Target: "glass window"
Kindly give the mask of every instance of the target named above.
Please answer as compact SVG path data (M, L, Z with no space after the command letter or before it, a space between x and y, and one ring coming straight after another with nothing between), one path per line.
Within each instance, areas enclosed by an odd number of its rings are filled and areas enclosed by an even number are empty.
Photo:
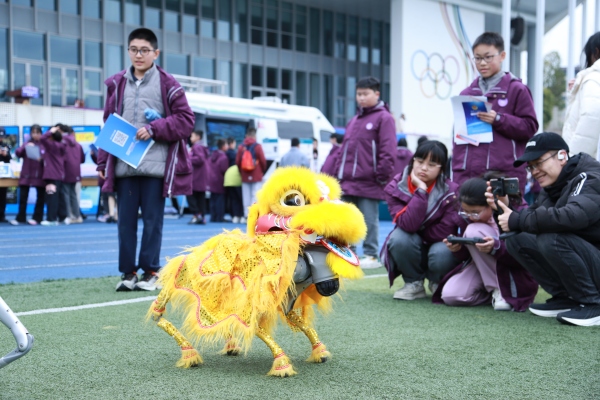
M13 47L14 51L14 56L20 58L24 58L38 60L45 60L45 51L44 38L43 34L34 33L17 31L13 31L14 45Z
M102 68L102 46L100 42L89 42L85 41L85 66Z
M215 79L215 71L214 60L212 59L200 57L194 57L193 60L194 76L202 78L211 79Z
M16 5L31 7L32 5L32 0L11 0L11 4Z
M63 87L62 76L62 72L61 68L51 68L50 77L50 84L51 106L62 106L62 91Z
M189 76L188 59L186 55L178 54L172 54L166 53L166 64L167 62L166 68L169 72L169 73Z
M263 85L262 80L262 73L263 69L262 66L252 65L251 70L251 85L254 86L261 86Z
M183 33L191 35L197 35L197 17L190 15L183 15L182 18L182 25L183 23L182 29Z
M71 14L78 15L79 13L79 1L77 0L60 0L59 2L60 12L67 14Z
M310 106L320 108L320 79L319 75L315 73L310 73Z
M214 0L202 0L202 17L204 18L211 19L215 19L215 4Z
M214 38L214 29L215 29L214 25L214 21L205 19L202 19L201 24L201 36L204 37L210 38Z
M340 58L346 58L345 48L346 50L345 42L346 44L346 16L343 14L336 14L336 24L335 31L336 29L335 39L334 56Z
M307 87L306 77L306 73L301 71L297 71L296 74L296 87L295 85L296 104L301 105L307 105L306 93Z
M101 5L100 0L87 0L82 3L83 9L83 15L90 18L97 18L97 19L101 18Z
M87 91L102 91L102 81L100 72L90 71L85 71L84 80L84 89Z
M329 11L324 11L323 16L323 32L324 50L324 54L328 56L333 56L333 44L334 40L333 21L333 13Z
M272 47L278 47L278 37L277 32L269 31L267 33L267 46Z
M126 23L132 25L141 25L141 0L126 0L125 7L125 11Z
M8 35L6 29L0 29L0 93L4 93L4 91L8 90L8 59L9 61L8 52ZM3 99L0 97L0 101Z
M347 92L348 96L346 116L348 120L349 119L356 114L356 110L355 96L356 90L356 77L347 77Z
M383 44L382 41L382 23L378 21L373 21L372 26L372 47L371 60L373 64L377 65L381 64L381 49Z
M269 67L267 69L267 87L270 88L278 88L278 72L277 68L273 68Z
M161 7L162 9L162 0L146 0L146 6L160 9Z
M291 70L283 69L281 72L281 89L286 90L292 90L292 72Z
M278 28L278 13L277 9L269 8L268 7L266 14L266 21L267 29L273 30L277 30Z
M120 1L116 0L104 0L104 16L107 21L121 22L121 8Z
M224 81L228 82L225 93L228 95L232 94L231 93L231 62L227 61L219 61L219 75L218 79Z
M348 21L348 49L347 47L348 60L353 61L357 61L358 36L358 18L354 16L349 16Z
M178 12L180 11L180 1L178 0L166 0L166 4L165 5L167 10Z
M322 109L322 111L324 114L330 121L333 120L333 112L332 108L333 94L333 75L324 75L323 77L324 99L325 100Z
M231 30L230 26L231 22L231 0L219 0L219 9L218 32L217 36L219 40L227 41L231 40Z
M306 45L307 23L307 15L299 10L303 9L303 10L307 9L303 6L297 6L296 9L295 25L296 31L296 50L306 52Z
M84 94L84 100L85 106L86 108L99 109L103 109L104 106L103 97L99 95Z
M202 0L202 11L201 32L201 36L209 38L215 38L215 7L214 0Z
M248 41L248 21L247 0L236 0L236 15L234 25L234 41L239 42L244 42L244 43Z
M162 29L161 12L161 10L153 8L147 7L145 10L145 26L151 29Z
M284 3L286 2L282 3L281 20L281 29L283 32L287 32L292 33L293 29L293 22L292 7L290 3Z
M389 23L385 23L384 28L384 61L385 65L389 65L390 63L391 40L390 37L390 25Z
M360 43L360 62L365 63L369 63L370 36L370 21L367 19L361 19L361 26L360 33L361 31L360 38L361 36Z
M337 96L346 97L346 86L345 77L341 76L337 76L336 78L337 90Z
M41 9L55 11L56 9L56 1L54 0L37 0L36 3L38 9Z
M74 105L76 101L79 97L79 79L78 75L79 75L78 71L73 69L65 69L65 83L66 105Z
M257 6L253 5L251 8L251 26L253 27L251 33L251 40L252 44L263 45L263 33L262 29L263 25L263 10L261 6Z
M164 13L164 17L165 29L168 31L179 32L179 13L171 11L165 11Z
M310 10L309 28L310 36L310 52L314 54L320 54L320 10L312 8Z
M198 1L196 0L184 0L184 13L189 15L198 16Z
M50 59L52 62L72 64L80 64L79 49L79 40L61 37L51 36L50 41Z
M124 69L123 58L123 46L107 44L106 49L105 57L106 69L107 74L111 75L120 71Z
M234 63L234 80L233 95L234 97L247 98L248 96L248 71L247 64L239 63Z

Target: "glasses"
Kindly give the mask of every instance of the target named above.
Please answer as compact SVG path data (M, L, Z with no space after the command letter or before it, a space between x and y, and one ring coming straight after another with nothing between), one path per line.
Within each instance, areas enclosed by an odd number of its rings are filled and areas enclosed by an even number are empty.
M492 62L495 57L501 54L499 52L498 54L492 55L487 55L483 57L479 57L477 56L473 57L473 61L477 64L481 64L480 63L485 60L486 63L488 63Z
M532 172L540 168L541 164L542 164L552 158L558 154L558 151L547 158L538 162L534 164L530 164L526 167L527 171Z
M414 161L420 166L424 166L428 168L429 169L441 168L441 164L434 163L430 162L429 163L425 163L425 160L421 158L416 158L415 156Z
M139 49L135 47L129 47L128 50L129 54L133 55L134 56L138 54L138 53L142 55L143 56L147 56L149 53L154 51L154 49L146 48L145 47L140 49Z
M479 220L480 218L480 214L482 213L468 213L462 210L457 213L462 217L466 218L470 218L474 220Z

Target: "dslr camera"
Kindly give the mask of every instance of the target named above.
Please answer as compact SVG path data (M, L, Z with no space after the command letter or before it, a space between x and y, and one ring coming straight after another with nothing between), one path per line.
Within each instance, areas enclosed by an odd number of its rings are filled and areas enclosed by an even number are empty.
M518 178L503 178L491 179L490 182L493 194L498 197L501 197L509 195L518 195L520 192L519 186L519 182Z

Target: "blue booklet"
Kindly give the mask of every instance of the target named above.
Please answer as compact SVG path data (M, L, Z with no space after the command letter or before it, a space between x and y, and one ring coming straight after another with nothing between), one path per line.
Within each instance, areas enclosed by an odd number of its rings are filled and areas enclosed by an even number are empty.
M144 141L136 139L137 128L118 115L113 113L109 116L95 142L95 146L117 157L134 168L137 168L148 151L155 142L151 139Z
M489 123L482 121L477 117L477 113L482 112L487 112L487 110L484 101L472 101L468 102L462 102L463 106L467 129L467 135L473 135L485 133L491 131L491 127Z

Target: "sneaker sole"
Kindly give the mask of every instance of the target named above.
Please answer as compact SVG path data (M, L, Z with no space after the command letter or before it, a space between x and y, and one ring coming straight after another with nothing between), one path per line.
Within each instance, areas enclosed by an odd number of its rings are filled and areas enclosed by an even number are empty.
M383 265L379 264L381 265L372 265L360 266L361 269L366 270L371 269L375 269L383 267Z
M159 288L155 285L151 286L141 286L136 284L133 289L135 291L154 291L158 289Z
M410 295L402 296L403 297L394 295L393 298L397 300L413 300L427 297L426 293L423 291L424 292L415 293Z
M117 285L116 290L117 291L132 291L135 286L135 284L130 284L123 282L121 282Z
M543 317L557 317L557 315L563 312L566 312L571 310L571 309L551 310L541 310L529 308L529 310L532 314Z
M584 320L580 319L568 318L557 316L557 320L562 323L565 324L579 326L600 326L600 316Z

